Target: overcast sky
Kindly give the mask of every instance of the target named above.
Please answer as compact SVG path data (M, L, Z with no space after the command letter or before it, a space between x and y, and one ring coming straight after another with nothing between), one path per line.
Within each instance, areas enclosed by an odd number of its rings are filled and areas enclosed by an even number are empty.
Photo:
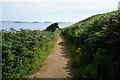
M72 22L76 22L86 18L93 15L97 14L104 13L117 10L119 0L87 0L2 0L4 1L0 1L1 5L0 13L2 9L2 20L7 21L43 21L41 22L48 21L59 21Z

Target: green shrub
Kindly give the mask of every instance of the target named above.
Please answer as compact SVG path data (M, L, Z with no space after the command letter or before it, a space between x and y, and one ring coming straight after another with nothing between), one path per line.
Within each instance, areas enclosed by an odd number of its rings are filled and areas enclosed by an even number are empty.
M2 30L2 75L3 79L6 78L20 78L24 77L24 76L29 74L37 68L37 65L41 63L45 57L47 53L46 53L49 49L49 48L53 46L53 44L50 44L55 40L57 33L58 35L58 31L52 32L46 31L34 30L20 29L20 31L17 31L12 28L11 27L11 31L6 31Z
M104 78L108 79L109 78L115 79L113 78L119 78L120 74L120 58L119 60L120 52L120 28L119 26L120 22L118 21L119 19L118 11L113 11L113 12L102 14L95 15L77 23L73 25L63 29L63 34L69 41L74 43L76 45L77 49L77 51L73 51L76 53L72 53L72 65L75 70L77 78L78 77L97 78L101 79Z

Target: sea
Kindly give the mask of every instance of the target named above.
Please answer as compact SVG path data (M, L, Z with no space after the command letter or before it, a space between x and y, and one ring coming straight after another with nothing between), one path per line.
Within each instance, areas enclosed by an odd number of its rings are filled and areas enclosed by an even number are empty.
M15 21L17 22L13 21L0 21L1 26L0 30L3 29L7 30L8 31L11 29L9 28L13 28L19 31L20 29L20 28L34 30L42 30L46 29L49 25L53 24L53 22L19 22ZM59 23L59 27L62 28L67 27L75 23L69 22L57 22Z

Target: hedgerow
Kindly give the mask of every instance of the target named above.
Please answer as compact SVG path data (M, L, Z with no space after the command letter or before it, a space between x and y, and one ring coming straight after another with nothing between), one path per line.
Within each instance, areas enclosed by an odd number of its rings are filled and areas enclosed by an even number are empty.
M112 78L119 78L120 74L120 19L118 11L113 11L113 12L102 14L95 15L77 23L71 26L64 28L62 33L70 42L74 43L77 48L75 52L70 54L72 55L72 65L75 70L76 75L77 77L88 78L100 78L98 79L107 78L105 79Z
M32 30L22 29L22 28L18 31L17 31L12 28L11 29L10 31L3 30L1 31L2 33L2 78L21 78L25 76L26 75L30 74L37 69L38 65L42 63L43 60L47 54L47 51L53 46L53 42L54 42L59 31L57 30L54 32L44 31L36 30Z

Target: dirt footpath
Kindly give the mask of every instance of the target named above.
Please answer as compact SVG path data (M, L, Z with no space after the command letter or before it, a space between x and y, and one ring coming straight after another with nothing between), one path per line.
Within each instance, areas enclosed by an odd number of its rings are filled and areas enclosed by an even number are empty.
M70 66L71 62L70 59L69 50L66 44L62 35L60 34L58 38L58 40L56 44L55 44L53 49L49 55L47 57L45 61L45 63L48 65L42 67L45 67L45 69L38 72L31 76L31 77L38 78L69 78L67 77L71 78L72 76L72 72L73 72Z

